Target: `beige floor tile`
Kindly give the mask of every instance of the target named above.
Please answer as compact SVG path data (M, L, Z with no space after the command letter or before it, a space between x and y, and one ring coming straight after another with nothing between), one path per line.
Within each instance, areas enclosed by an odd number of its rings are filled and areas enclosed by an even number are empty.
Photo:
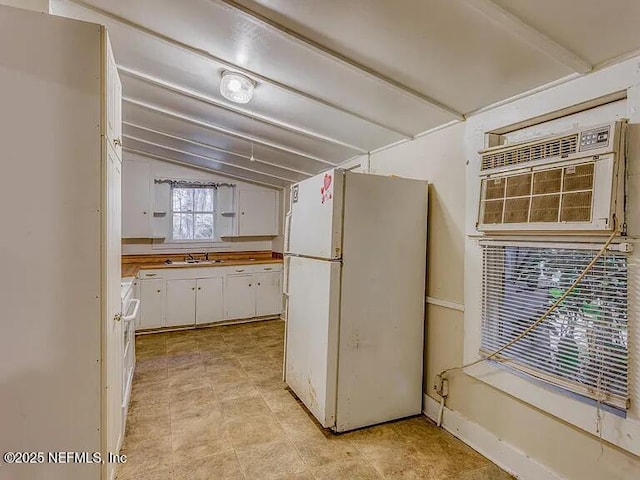
M232 444L236 448L281 440L286 438L285 433L280 424L272 413L249 417L234 417L225 419L224 423L231 439Z
M129 462L118 467L118 480L253 480L360 480L378 479L465 480L510 480L509 476L470 448L422 417L413 418L339 435L322 428L281 380L284 324L281 320L238 325L141 336L136 337L138 356L123 452L129 456Z
M437 472L438 478L445 478L456 475L469 470L475 470L488 465L489 461L469 447L465 445L444 431L442 436L433 436L425 438L422 442L416 441L410 443L432 467L434 472Z
M127 456L127 461L123 466L122 470L127 471L134 468L141 472L156 469L166 469L172 466L172 459L171 436L154 436L152 437L146 437L142 440L134 441L127 439L121 453ZM124 468L125 464L127 468Z
M339 435L328 434L326 437L301 437L292 439L293 442L305 464L311 468L320 466L337 461L346 460L359 456L360 454L349 440Z
M230 352L228 356L219 353L215 354L212 352L201 352L202 363L208 371L208 373L213 373L222 372L234 368L237 370L242 370L242 366L235 357Z
M288 440L282 440L274 442L237 448L236 453L246 479L247 480L270 480L305 471L307 468L298 454L294 446Z
M198 427L223 430L224 426L224 420L219 405L211 408L205 408L191 407L190 409L179 412L172 416L170 428L173 434L183 433Z
M177 464L183 464L194 463L199 459L210 455L234 451L233 447L224 425L212 425L190 424L172 433L172 446L173 462Z
M392 448L397 446L401 446L405 443L400 436L396 432L391 424L384 424L343 434L350 440L361 453L366 454L382 448Z
M239 463L234 452L230 451L195 459L188 459L183 463L177 462L174 467L174 480L244 480Z
M368 452L365 456L369 461L384 478L397 480L441 480L447 477L442 472L439 464L434 464L430 462L417 451L413 446L407 445L393 445L395 446L378 448Z
M117 467L116 472L116 480L173 480L173 467L166 467L154 468L143 471L136 465L127 462Z
M171 400L171 405L177 407L183 406L187 407L193 405L198 405L207 406L217 402L214 396L214 391L209 383L199 384L198 388L191 389L182 395L172 395Z
M286 412L295 409L301 408L300 402L296 398L289 390L280 387L270 390L256 387L269 407L274 412Z
M269 415L272 413L271 411L261 396L257 395L251 397L221 401L222 411L225 418L249 418L254 416Z
M313 475L311 471L304 471L306 472L301 472L290 474L286 474L283 476L277 477L277 479L275 480L315 480L315 477Z
M223 385L214 385L212 388L214 396L221 401L225 401L258 396L259 392L253 383L248 379L242 379L240 381Z
M407 441L421 443L425 441L425 439L433 437L444 437L446 434L444 430L439 428L426 417L424 416L419 416L388 424L392 429L401 437Z
M516 479L493 464L479 469L468 471L448 478L445 480L514 480Z
M359 458L352 459L331 463L313 470L312 472L316 480L380 480L383 478L366 460Z
M302 407L298 406L297 408L289 410L275 412L276 417L282 426L288 436L292 439L309 438L324 438L325 434L322 426L313 419Z

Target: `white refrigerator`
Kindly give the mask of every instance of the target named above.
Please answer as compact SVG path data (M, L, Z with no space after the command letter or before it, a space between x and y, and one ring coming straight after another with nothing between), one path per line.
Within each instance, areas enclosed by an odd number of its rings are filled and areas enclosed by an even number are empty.
M356 173L339 169L334 169L291 186L290 210L286 222L285 257L286 338L284 372L286 383L324 427L342 432L420 413L422 409L422 396L427 220L427 183L423 181Z

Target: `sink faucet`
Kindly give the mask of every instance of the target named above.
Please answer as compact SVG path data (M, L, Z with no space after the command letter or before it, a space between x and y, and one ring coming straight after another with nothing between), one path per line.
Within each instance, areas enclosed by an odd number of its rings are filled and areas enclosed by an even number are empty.
M209 261L209 252L205 252L204 257L206 261Z
M185 261L186 261L190 260L195 261L195 259L191 253L188 253L186 257L185 256Z

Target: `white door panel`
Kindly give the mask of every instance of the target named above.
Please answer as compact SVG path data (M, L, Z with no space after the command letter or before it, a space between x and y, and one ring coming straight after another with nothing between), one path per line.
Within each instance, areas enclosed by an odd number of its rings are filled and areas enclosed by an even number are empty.
M233 319L250 318L255 316L255 286L254 288L255 279L253 274L234 274L232 275L227 275L225 281L225 319Z
M106 360L107 430L107 449L111 452L119 452L122 440L123 424L121 407L122 401L122 356L123 340L120 281L121 277L121 264L120 260L121 244L121 179L120 162L112 148L107 147L106 217L107 221L106 238L107 259L106 263L107 275L107 283L106 288L108 303L106 319L106 344L107 356ZM113 472L113 466L108 466L109 472Z
M288 227L288 252L294 254L327 259L341 257L343 177L343 170L336 169L313 177L297 184L292 187L291 204L291 214Z
M148 160L127 160L123 162L122 201L124 208L122 214L122 230L123 238L148 238L152 236L151 225L150 179L151 175L150 164Z
M297 257L290 257L289 262L288 299L286 333L286 364L285 377L287 383L324 427L333 427L335 420L335 396L337 377L337 352L339 319L340 263Z
M185 280L168 280L166 290L167 290L166 313L166 326L174 326L195 325L195 312L196 300L195 296L196 280L190 279Z
M216 278L197 279L196 309L196 325L198 325L220 321L224 319L223 282L223 276Z
M282 312L282 295L281 272L265 272L256 274L256 316L277 315Z
M151 280L140 280L140 313L139 322L136 328L141 329L157 328L165 325L164 318L165 280L155 279Z
M240 190L238 196L239 211L238 226L238 236L247 236L278 235L278 223L277 192L273 191L268 191Z

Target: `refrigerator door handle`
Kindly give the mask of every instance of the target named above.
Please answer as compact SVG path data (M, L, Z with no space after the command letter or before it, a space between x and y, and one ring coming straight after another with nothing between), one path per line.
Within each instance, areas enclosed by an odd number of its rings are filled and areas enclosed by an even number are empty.
M290 240L291 226L291 222L292 212L290 211L286 213L285 220L285 229L284 248L284 252L288 252L289 250Z
M288 251L290 242L290 240L291 226L290 228L292 214L290 210L285 216L285 228L284 249L286 251Z
M288 298L289 296L289 264L291 256L285 255L284 259L283 270L283 295Z

